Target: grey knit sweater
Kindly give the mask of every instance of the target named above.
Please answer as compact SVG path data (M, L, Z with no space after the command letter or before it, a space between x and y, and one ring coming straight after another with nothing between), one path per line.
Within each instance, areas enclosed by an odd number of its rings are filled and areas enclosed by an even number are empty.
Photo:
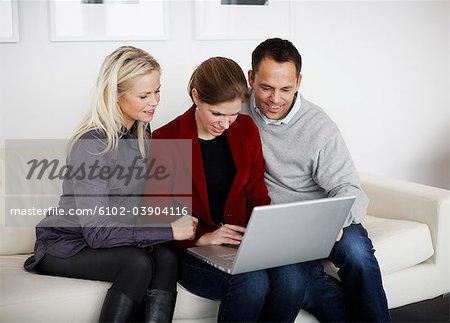
M300 109L287 124L274 125L266 123L256 109L254 96L252 92L250 100L243 105L242 113L250 115L258 126L263 146L263 152L266 165L266 171L265 178L271 199L274 204L329 197L350 196L356 196L356 200L344 226L361 222L366 214L368 203L368 199L361 188L358 176L351 157L340 132L335 124L321 108L299 96L294 105L300 105Z

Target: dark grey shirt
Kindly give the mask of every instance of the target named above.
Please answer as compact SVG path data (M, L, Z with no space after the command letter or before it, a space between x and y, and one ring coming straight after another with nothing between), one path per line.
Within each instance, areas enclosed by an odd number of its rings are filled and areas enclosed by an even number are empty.
M119 140L117 148L103 154L106 137L97 131L91 131L83 135L74 145L67 160L67 165L72 170L67 172L63 184L63 194L60 199L58 214L48 214L36 227L36 239L34 256L28 258L24 265L26 270L32 270L46 253L54 256L66 258L74 255L84 248L106 248L132 245L130 246L146 247L156 243L173 240L173 235L170 224L144 224L140 223L142 197L144 181L143 176L138 176L137 169L145 169L145 160L141 157L134 129L129 132L125 133ZM135 166L132 173L129 166Z

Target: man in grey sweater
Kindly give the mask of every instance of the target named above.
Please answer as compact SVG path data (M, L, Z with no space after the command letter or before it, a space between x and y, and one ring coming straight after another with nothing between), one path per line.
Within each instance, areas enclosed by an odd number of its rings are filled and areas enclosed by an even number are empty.
M356 200L333 249L329 257L337 267L344 296L347 319L351 321L378 322L391 321L378 263L374 255L373 247L365 229L361 224L367 211L368 199L362 190L352 159L341 134L336 125L321 108L303 98L298 92L301 80L301 56L293 44L286 40L276 38L266 40L256 47L252 55L252 68L248 75L251 91L249 100L243 107L243 113L249 114L258 126L263 146L263 152L266 163L266 182L273 204L330 197L347 196L355 196ZM308 291L303 307L322 321L343 320L337 307L342 305L337 290L329 287L331 280L319 265L317 276Z

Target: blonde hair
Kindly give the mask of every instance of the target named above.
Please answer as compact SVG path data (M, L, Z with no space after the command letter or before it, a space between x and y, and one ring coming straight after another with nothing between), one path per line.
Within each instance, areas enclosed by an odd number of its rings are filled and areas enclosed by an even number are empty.
M136 80L142 76L154 71L161 71L160 65L150 54L141 49L130 46L121 46L105 58L100 70L92 100L91 110L87 114L75 130L69 142L69 153L75 142L86 133L95 129L101 135L106 136L106 147L102 153L105 153L113 149L117 149L118 141L123 132L124 122L123 114L118 104L118 100L127 90L131 88ZM148 124L138 121L137 128L137 137L141 154L144 158L146 148L145 143L149 136L146 132Z

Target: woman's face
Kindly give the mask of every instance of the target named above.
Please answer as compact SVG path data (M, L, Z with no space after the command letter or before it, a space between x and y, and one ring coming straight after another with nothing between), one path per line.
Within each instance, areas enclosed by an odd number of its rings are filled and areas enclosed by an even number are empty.
M155 110L160 100L160 71L153 71L140 77L134 83L125 93L119 97L118 102L124 117L124 126L128 129L130 129L135 121L150 122L153 118Z
M195 118L196 118L197 129L199 138L209 140L207 139L212 139L223 134L223 132L229 128L231 124L235 121L241 109L242 101L240 98L235 98L234 100L212 105L206 103L200 100L195 89L193 89L193 97L197 107Z

